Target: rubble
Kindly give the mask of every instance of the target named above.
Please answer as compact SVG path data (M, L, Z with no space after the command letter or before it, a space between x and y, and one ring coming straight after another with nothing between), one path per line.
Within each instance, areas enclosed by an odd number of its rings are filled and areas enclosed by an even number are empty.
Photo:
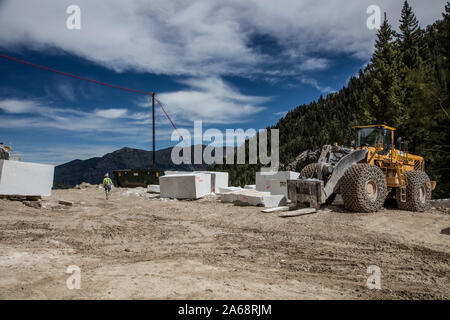
M134 188L128 188L122 192L122 195L129 196L143 197L146 196L147 192L147 189L141 187L138 187Z
M0 159L5 160L9 160L10 158L10 148L2 143L1 141L0 143Z
M69 201L61 200L60 201L59 199L58 204L68 206L73 206L73 203Z
M89 183L85 182L83 182L80 184L75 186L74 188L76 189L80 189L95 188L97 187L97 185L93 185Z
M32 201L26 200L27 201L22 201L23 204L29 207L30 207L34 208L39 209L43 207L41 202L40 200L36 201Z
M147 188L147 193L160 193L160 185L148 185Z

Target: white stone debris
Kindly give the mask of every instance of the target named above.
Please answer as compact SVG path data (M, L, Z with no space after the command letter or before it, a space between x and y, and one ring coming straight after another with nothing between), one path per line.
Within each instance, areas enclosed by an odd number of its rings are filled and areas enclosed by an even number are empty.
M141 187L136 187L138 188L128 188L122 192L122 195L127 196L144 197L146 196L147 192L147 191L145 188Z
M148 185L147 188L147 192L150 193L160 193L160 185Z

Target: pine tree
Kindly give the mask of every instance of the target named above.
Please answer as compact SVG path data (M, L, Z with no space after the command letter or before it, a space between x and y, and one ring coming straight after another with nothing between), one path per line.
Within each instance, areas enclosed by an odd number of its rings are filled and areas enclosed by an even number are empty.
M385 123L395 126L401 125L402 119L405 115L403 105L403 94L400 83L402 64L399 58L399 52L394 39L394 33L385 15L383 23L377 34L377 39L375 45L375 51L371 60L371 64L368 66L370 81L365 93L365 98L368 109L365 114L369 113L372 117L368 119L370 122Z
M443 60L443 65L446 76L444 80L445 82L445 89L447 93L450 86L450 78L449 74L450 66L450 2L446 2L445 11L442 15L443 15L443 21L440 22L438 26L439 36L438 34L439 44L439 53Z
M419 53L421 40L422 36L422 32L419 27L419 23L416 17L407 1L405 1L401 14L400 25L399 43L399 47L403 57L403 62L405 66L411 69L418 66L421 62Z

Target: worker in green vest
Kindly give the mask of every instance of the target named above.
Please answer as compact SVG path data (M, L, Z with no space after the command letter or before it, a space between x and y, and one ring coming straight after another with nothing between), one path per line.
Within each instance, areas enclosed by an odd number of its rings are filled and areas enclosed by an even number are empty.
M109 175L110 174L106 173L103 180L103 186L105 190L106 197L106 201L107 199L108 201L112 186L112 181L109 177Z

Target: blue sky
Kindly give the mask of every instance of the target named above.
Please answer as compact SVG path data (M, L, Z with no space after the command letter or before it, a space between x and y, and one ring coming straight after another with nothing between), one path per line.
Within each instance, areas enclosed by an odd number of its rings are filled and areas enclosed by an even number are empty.
M367 63L372 52L376 31L366 28L367 6L375 4L388 13L388 18L396 28L403 1L313 1L309 0L283 1L250 0L246 1L130 1L44 0L40 1L0 0L0 53L85 77L143 91L155 92L178 127L192 130L194 120L202 120L204 128L217 128L224 132L226 128L260 129L276 123L288 110L339 89ZM125 146L150 150L152 145L151 126L151 110L148 97L97 85L0 59L0 141L12 146L15 153L25 161L59 164L75 159L84 159L105 154ZM441 17L445 1L409 1L423 27ZM157 149L175 145L170 140L173 129L161 111L157 109ZM81 30L68 30L66 8L74 3L81 8Z

